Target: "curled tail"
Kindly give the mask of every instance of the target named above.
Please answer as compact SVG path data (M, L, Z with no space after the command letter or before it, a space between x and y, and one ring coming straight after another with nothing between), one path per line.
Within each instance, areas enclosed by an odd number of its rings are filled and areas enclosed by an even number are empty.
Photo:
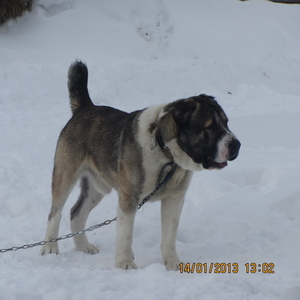
M85 107L94 105L90 99L87 87L88 77L88 70L85 64L80 61L76 61L69 67L68 80L68 84L70 103L71 109L73 114L79 109Z

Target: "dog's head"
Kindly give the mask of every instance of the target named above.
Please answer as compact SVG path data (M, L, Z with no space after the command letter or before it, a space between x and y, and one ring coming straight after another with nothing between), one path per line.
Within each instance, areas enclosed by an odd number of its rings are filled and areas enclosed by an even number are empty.
M170 150L176 163L185 169L191 170L210 169L221 169L227 166L227 162L235 159L238 155L241 143L228 128L228 119L223 110L213 97L202 94L202 95L176 101L166 106L158 124L166 145Z

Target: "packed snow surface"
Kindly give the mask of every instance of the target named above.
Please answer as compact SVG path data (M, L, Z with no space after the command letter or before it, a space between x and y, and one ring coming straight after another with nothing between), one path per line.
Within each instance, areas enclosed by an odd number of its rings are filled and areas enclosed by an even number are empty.
M300 16L300 5L284 5L261 0L246 1L228 0L198 1L148 0L59 0L42 0L34 12L0 28L0 248L18 246L43 240L51 201L51 177L54 153L59 132L71 116L68 100L67 75L69 65L76 59L84 60L89 68L89 91L94 102L130 111L203 93L215 96L229 117L229 126L242 143L240 155L223 170L195 173L187 196L180 223L177 241L178 254L184 262L199 267L187 272L165 271L160 252L160 203L146 204L136 216L133 246L138 270L124 271L113 267L116 235L116 223L88 233L90 241L101 248L100 253L92 256L75 251L72 240L60 241L60 255L39 256L39 247L0 254L0 300L160 299L249 300L300 299ZM117 196L114 191L91 213L87 226L97 224L116 215ZM60 231L62 235L69 233L69 211L79 193L78 186L71 195L64 210ZM210 263L225 263L227 267L220 274L215 266L209 273ZM251 263L257 263L256 273L246 272ZM236 273L228 271L235 262L239 267ZM200 272L200 264L206 264L209 270Z

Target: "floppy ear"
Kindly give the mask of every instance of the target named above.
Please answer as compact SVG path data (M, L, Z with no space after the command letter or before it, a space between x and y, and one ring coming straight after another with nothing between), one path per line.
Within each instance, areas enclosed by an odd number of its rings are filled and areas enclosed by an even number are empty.
M172 112L173 117L175 121L178 125L184 125L188 123L191 117L192 113L196 110L197 106L193 98L188 98L188 99L176 101L174 104L174 106Z

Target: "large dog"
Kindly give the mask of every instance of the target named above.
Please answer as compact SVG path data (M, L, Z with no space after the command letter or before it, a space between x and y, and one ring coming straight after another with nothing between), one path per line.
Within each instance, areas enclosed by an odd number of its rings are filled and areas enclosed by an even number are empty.
M194 171L221 169L238 156L240 143L227 126L228 119L219 104L210 96L202 95L176 101L166 105L159 105L128 113L106 106L95 106L90 99L87 88L88 73L87 68L82 62L77 61L69 68L68 83L71 107L73 116L63 129L58 140L54 165L52 185L52 203L45 240L49 240L58 236L62 209L76 181L81 178L81 195L71 211L71 231L75 232L84 229L89 213L113 188L117 190L119 199L117 218L117 237L115 266L124 269L138 268L133 260L132 239L134 219L139 202L153 191L162 168L166 163L173 161L177 167L174 175L150 200L161 200L162 237L161 248L163 259L167 270L178 270L180 262L175 245L178 225L185 195ZM89 242L85 233L74 237L74 242L77 249L84 252L93 254L98 252L97 248ZM57 242L44 244L40 254L59 253Z

